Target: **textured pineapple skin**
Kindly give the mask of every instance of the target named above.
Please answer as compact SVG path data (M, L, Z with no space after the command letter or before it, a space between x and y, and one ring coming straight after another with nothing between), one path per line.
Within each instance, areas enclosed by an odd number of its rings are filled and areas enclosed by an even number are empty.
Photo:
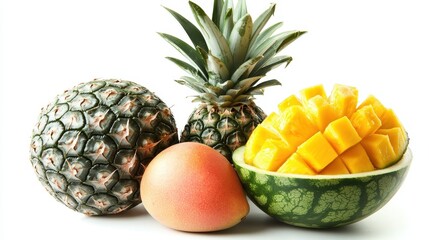
M77 86L61 94L50 104L42 109L37 123L32 134L30 150L30 160L39 180L50 194L69 208L88 215L101 215L118 213L136 206L141 202L139 190L141 177L147 164L162 150L178 142L178 136L175 120L170 110L163 101L147 89L133 82L121 80L94 80Z
M202 104L195 109L190 116L187 123L182 131L180 141L183 142L197 142L205 144L215 149L221 153L232 163L232 153L239 147L245 145L250 135L259 123L260 124L266 116L262 109L256 106L254 102L250 102L249 104L243 104L239 106L225 108L213 106L209 106Z

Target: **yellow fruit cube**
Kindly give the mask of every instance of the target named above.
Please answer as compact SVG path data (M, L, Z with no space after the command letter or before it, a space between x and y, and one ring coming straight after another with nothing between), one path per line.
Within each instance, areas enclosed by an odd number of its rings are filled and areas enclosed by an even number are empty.
M358 100L358 90L354 87L339 84L335 84L334 87L332 91L329 99L331 104L333 105L335 110L336 110L340 117L343 116L351 117L351 116L356 110L356 108Z
M349 149L347 151L340 155L339 159L340 158L346 166L350 173L355 173L371 171L375 170L375 169L363 146L360 144L356 144L356 145Z
M397 116L392 109L386 109L381 119L382 125L380 128L384 129L388 129L397 127L401 127L402 129L402 124L399 120Z
M324 98L327 98L326 93L324 89L323 85L314 85L316 86L309 87L304 89L300 91L301 100L305 103L308 100L315 96L319 96L318 95Z
M274 139L278 138L277 135L265 127L261 125L258 125L254 130L250 136L246 144L244 156L245 163L251 165L253 165L253 160L261 148L266 139Z
M295 105L288 108L284 111L280 113L280 117L278 123L275 127L279 132L282 136L282 139L286 141L290 147L296 147L302 143L318 131L317 127L312 124L311 120L307 116L302 106Z
M336 151L339 154L343 153L346 150L361 141L361 138L357 132L348 118L344 116L330 123L326 128L323 134L325 138L326 138Z
M346 166L341 159L337 157L334 161L333 161L320 172L319 174L326 175L346 174L349 174L349 172Z
M286 160L294 151L289 148L283 141L279 140L267 139L262 146L260 150L256 155L253 161L254 166L260 169L271 171L276 171Z
M319 95L317 95L308 100L306 106L305 106L309 116L313 123L317 126L319 130L323 132L328 124L336 119L337 119L338 116L333 106L329 103L327 99Z
M282 112L287 108L291 106L297 105L301 105L301 104L300 100L295 96L297 95L291 95L278 104L278 108L279 112Z
M263 126L268 129L269 129L274 132L275 132L275 125L276 127L279 123L277 122L280 120L280 116L275 112L272 112L265 118L261 124Z
M361 141L362 146L364 147L373 165L377 168L384 168L391 165L397 161L398 159L392 146L387 135L377 134L373 134L368 136Z
M293 153L277 171L278 172L282 173L301 174L314 175L317 173L310 167L309 167L305 161L299 154L295 153Z
M350 119L353 126L354 127L361 138L364 138L369 135L375 132L381 127L382 123L380 119L379 119L372 106L373 105L368 105L359 109L352 115Z
M375 133L380 134L387 135L395 153L397 158L401 157L404 152L405 152L408 140L405 132L403 129L399 127L394 127L396 128L386 129L380 129Z
M319 172L333 161L338 155L334 149L320 131L319 131L302 144L297 148L297 153L304 158L307 164L313 169Z
M371 105L373 108L377 116L381 119L386 109L384 106L375 96L371 95L370 95L359 105L358 109L360 109L364 107L365 106Z

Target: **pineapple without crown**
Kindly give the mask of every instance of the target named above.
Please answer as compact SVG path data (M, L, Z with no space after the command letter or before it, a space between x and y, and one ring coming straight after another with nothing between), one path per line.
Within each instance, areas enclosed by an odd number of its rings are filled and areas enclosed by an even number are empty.
M193 99L200 104L192 113L181 135L181 142L194 141L203 143L216 149L231 161L233 150L245 144L253 130L266 116L262 109L254 103L254 96L263 94L264 88L281 84L278 80L262 80L269 71L283 64L288 65L293 59L289 56L277 54L304 33L304 31L291 31L275 33L282 26L281 22L265 28L268 21L275 12L275 4L270 5L268 9L255 19L248 14L245 0L239 0L235 6L232 0L214 0L213 12L211 18L196 4L190 1L189 4L196 20L197 26L173 10L167 8L184 29L192 42L192 46L177 37L164 33L159 34L189 61L188 62L172 57L167 58L189 74L176 81L195 90L199 94Z
M155 155L169 146L178 142L178 136L175 121L171 112L164 102L147 89L130 81L110 80L94 80L77 86L61 94L50 104L42 109L39 119L33 131L30 149L31 157L31 163L41 183L51 195L68 207L79 212L89 215L115 214L131 208L140 203L140 181L145 168Z

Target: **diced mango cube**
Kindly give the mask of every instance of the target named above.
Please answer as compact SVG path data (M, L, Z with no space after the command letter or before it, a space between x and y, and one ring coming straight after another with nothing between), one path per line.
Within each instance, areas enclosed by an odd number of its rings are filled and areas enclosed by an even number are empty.
M334 161L333 161L320 172L319 174L326 175L346 174L349 174L349 172L346 166L341 159L337 157Z
M315 96L319 96L318 95L324 98L327 98L326 93L324 89L323 85L316 85L304 89L300 91L301 100L305 103L308 100Z
M291 95L278 104L278 108L279 112L282 112L287 108L291 106L297 105L301 105L301 104L300 100L295 96L297 95Z
M253 160L261 148L264 143L266 139L278 139L277 135L262 125L260 123L254 130L250 136L246 144L244 156L245 163L251 165L253 165Z
M274 132L276 132L275 127L276 126L279 124L280 116L276 112L272 112L262 121L261 125L270 130Z
M364 147L373 165L377 168L384 168L391 165L397 161L398 159L392 146L389 140L388 135L377 134L373 134L368 136L361 141L362 146Z
M350 119L353 126L354 127L361 138L364 138L369 135L377 131L381 126L381 121L378 117L373 108L372 105L368 105L359 109L352 115Z
M348 118L344 116L330 123L326 128L323 134L339 155L346 150L361 141L361 138L357 132Z
M333 161L338 155L334 149L320 131L319 131L302 144L297 148L297 153L304 158L307 164L313 169L319 172Z
M382 134L387 135L396 155L397 158L401 157L405 150L408 142L407 136L405 132L402 128L398 127L394 127L396 128L386 129L380 129L375 133L380 134Z
M285 173L300 174L315 175L316 173L312 168L308 166L308 165L305 161L299 154L295 153L294 152L276 172Z
M401 127L402 129L402 124L395 113L392 109L386 109L381 119L382 125L380 128L385 129L393 128L397 127Z
M351 117L351 116L356 110L356 108L358 100L358 90L354 87L338 84L334 85L334 86L329 98L330 102L334 107L335 111L336 110L340 117L343 116Z
M294 151L289 148L283 141L279 140L267 139L262 146L260 150L256 155L253 161L254 166L264 170L272 171L276 171L286 160Z
M296 147L302 143L318 131L317 127L315 126L307 116L302 106L295 105L288 108L284 111L280 113L280 119L275 127L279 132L282 136L282 139L286 141L290 147Z
M350 173L355 173L371 171L375 170L375 169L363 146L360 144L356 144L356 145L346 151L342 154L341 154L339 158L343 160L343 162L346 166Z
M374 96L373 95L369 95L358 107L358 109L360 109L365 106L371 105L373 108L377 116L381 119L386 109L382 103Z
M336 119L337 119L338 116L333 106L329 103L327 99L319 95L317 95L308 100L306 104L306 112L307 110L309 116L313 123L317 126L319 130L323 132L328 124Z

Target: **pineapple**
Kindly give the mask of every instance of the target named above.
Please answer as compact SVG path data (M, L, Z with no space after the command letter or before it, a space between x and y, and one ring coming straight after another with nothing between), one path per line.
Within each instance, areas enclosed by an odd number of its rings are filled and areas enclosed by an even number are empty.
M52 196L70 208L88 215L99 215L119 213L140 203L140 180L146 166L157 153L169 146L178 142L178 136L175 121L168 107L156 96L145 88L129 81L111 80L95 80L80 85L59 95L52 103L42 109L39 119L32 133L31 148L31 163L40 181Z
M262 109L257 106L254 101L254 96L263 94L264 88L280 84L279 80L262 80L269 71L283 64L288 65L293 59L289 56L277 54L305 32L303 31L291 31L275 33L282 26L281 22L265 28L266 24L275 11L274 3L255 20L248 14L245 0L239 0L235 6L232 0L215 0L211 19L201 7L190 1L189 4L197 23L198 27L178 13L170 9L166 8L181 25L188 35L194 46L192 46L174 36L164 33L159 34L189 61L188 62L172 57L167 58L189 74L176 81L197 91L198 95L194 97L194 101L199 103L198 107L194 109L181 135L180 142L194 141L206 144L219 151L231 161L233 150L245 144L253 130L266 116Z

